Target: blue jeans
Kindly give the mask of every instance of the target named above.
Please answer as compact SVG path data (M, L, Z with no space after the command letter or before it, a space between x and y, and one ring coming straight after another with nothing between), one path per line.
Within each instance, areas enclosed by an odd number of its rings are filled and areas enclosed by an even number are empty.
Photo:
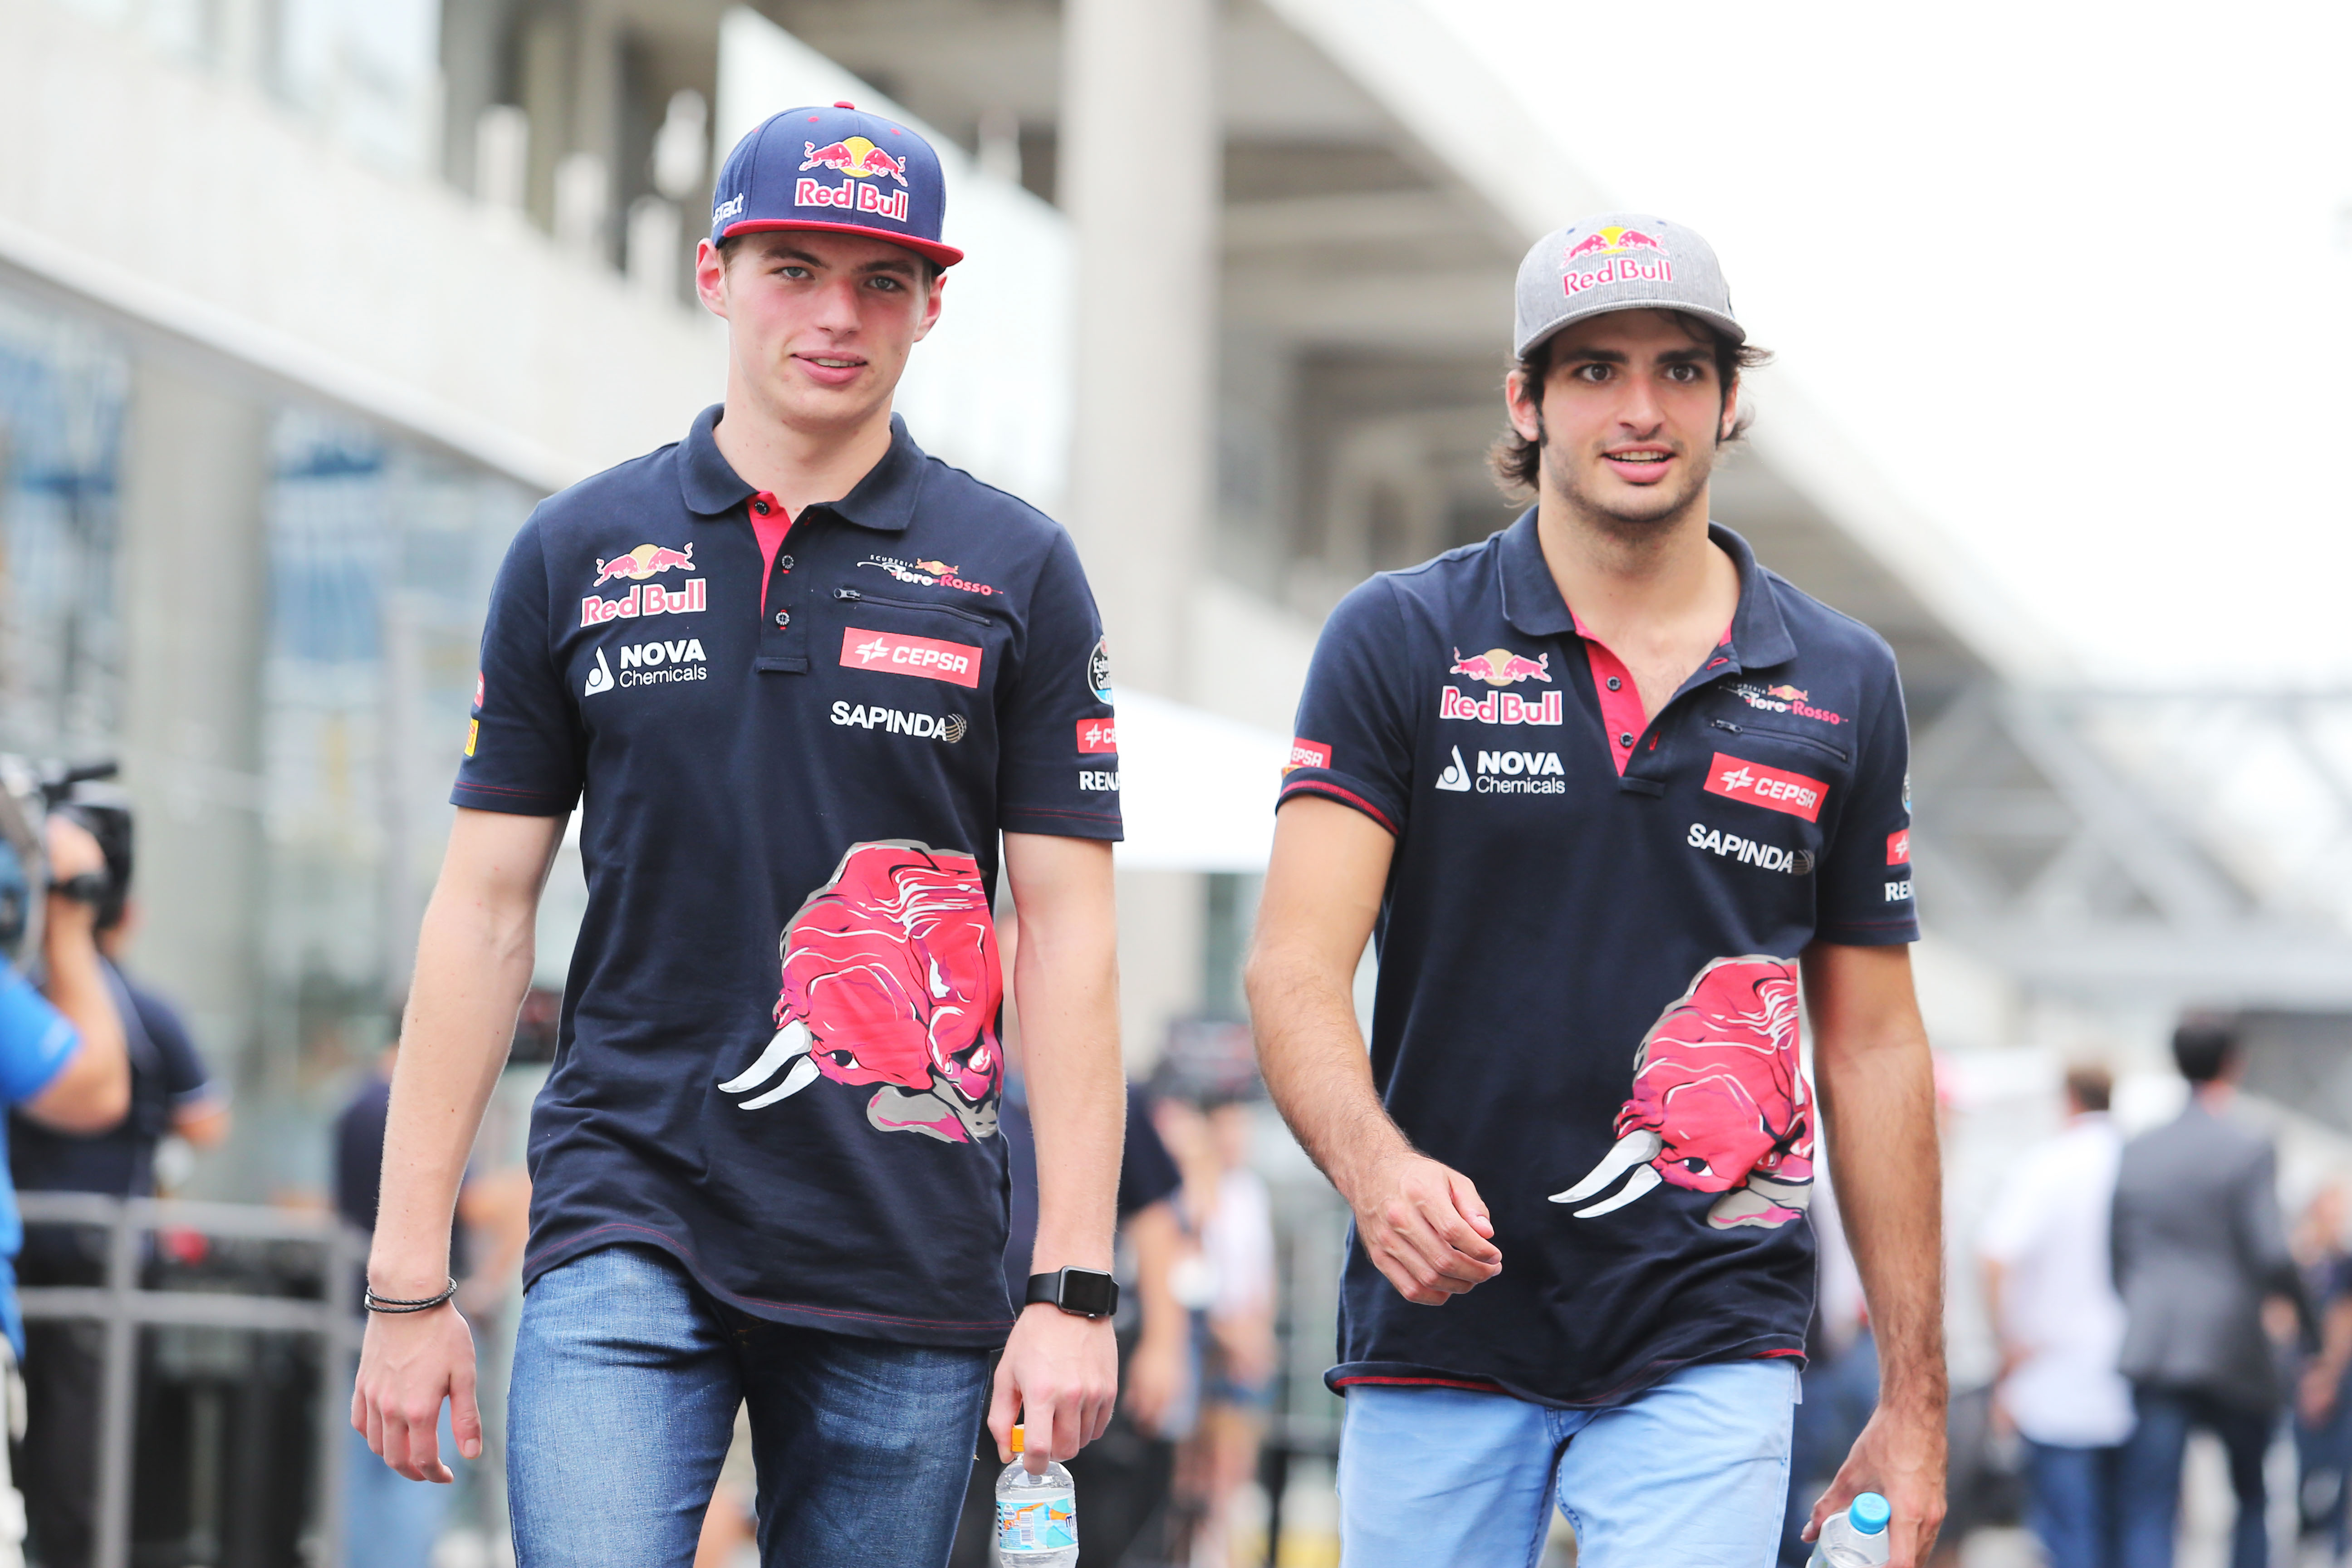
M2116 1488L2121 1447L2082 1447L2042 1444L2028 1439L2024 1442L2030 1493L2028 1523L2043 1545L2051 1568L2115 1568L2116 1545Z
M2268 1550L2263 1464L2274 1421L2266 1411L2229 1404L2200 1391L2135 1385L2137 1426L2121 1454L2118 1503L2121 1522L2119 1561L2123 1568L2172 1568L2182 1462L2189 1428L2201 1426L2213 1431L2224 1446L2237 1505L2231 1556L2231 1568L2267 1568Z
M583 1254L541 1275L524 1296L509 1401L509 1486L519 1568L689 1568L740 1401L748 1405L757 1479L758 1533L762 1564L856 1563L859 1568L941 1568L949 1553L990 1388L989 1351L890 1343L769 1322L712 1300L667 1256L622 1246Z
M1358 1384L1348 1389L1339 1467L1343 1562L1350 1568L1533 1568L1541 1555L1554 1500L1578 1533L1579 1568L1767 1568L1776 1558L1799 1377L1793 1361L1774 1359L1688 1366L1612 1406L1558 1410L1502 1394L1437 1387Z

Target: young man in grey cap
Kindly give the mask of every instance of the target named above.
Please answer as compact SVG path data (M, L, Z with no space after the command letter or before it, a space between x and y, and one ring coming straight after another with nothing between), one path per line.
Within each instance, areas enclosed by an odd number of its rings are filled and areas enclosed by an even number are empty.
M1814 1526L1866 1489L1891 1499L1895 1568L1923 1562L1943 1513L1944 1416L1937 1165L1927 1044L1912 990L1906 728L1893 656L1882 639L1761 568L1743 540L1708 521L1711 468L1740 427L1739 371L1754 363L1712 252L1696 234L1647 215L1607 215L1546 237L1523 262L1498 474L1537 504L1488 542L1361 584L1328 622L1304 694L1248 980L1265 1079L1295 1131L1355 1210L1341 1306L1343 1556L1352 1568L1535 1561L1554 1500L1576 1528L1584 1568L1765 1564L1775 1557L1814 1271L1808 1206L1817 1141L1813 1084L1834 1127L1839 1196L1884 1358L1882 1405L1814 1513ZM1375 933L1381 962L1369 1053L1349 997L1358 958ZM1800 986L1814 1026L1812 1082L1800 1070Z

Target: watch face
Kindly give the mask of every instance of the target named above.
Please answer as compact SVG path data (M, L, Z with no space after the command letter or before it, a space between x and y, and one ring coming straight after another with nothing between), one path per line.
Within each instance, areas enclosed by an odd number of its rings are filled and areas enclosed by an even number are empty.
M1060 1305L1063 1310L1095 1317L1109 1316L1116 1310L1117 1288L1112 1276L1094 1271L1071 1268L1064 1271Z

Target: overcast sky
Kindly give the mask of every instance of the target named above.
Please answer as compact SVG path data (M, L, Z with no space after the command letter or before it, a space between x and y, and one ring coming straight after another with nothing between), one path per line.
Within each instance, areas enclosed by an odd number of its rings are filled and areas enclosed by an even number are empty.
M1615 200L1696 227L1721 253L1743 321L1910 500L1983 562L1998 583L2080 653L2086 673L2116 680L2352 682L2352 504L2343 479L2352 432L2352 7L2259 1L2228 7L2060 6L2008 0L1937 9L1841 3L1772 6L1693 0L1664 10L1622 0L1431 0Z

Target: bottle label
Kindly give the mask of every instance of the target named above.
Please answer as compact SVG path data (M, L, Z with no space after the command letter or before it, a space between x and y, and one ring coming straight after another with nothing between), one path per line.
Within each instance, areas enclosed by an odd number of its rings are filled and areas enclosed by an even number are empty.
M1077 1540L1073 1493L1060 1492L1036 1498L998 1498L997 1545L999 1552L1009 1556L1057 1552L1076 1547Z

